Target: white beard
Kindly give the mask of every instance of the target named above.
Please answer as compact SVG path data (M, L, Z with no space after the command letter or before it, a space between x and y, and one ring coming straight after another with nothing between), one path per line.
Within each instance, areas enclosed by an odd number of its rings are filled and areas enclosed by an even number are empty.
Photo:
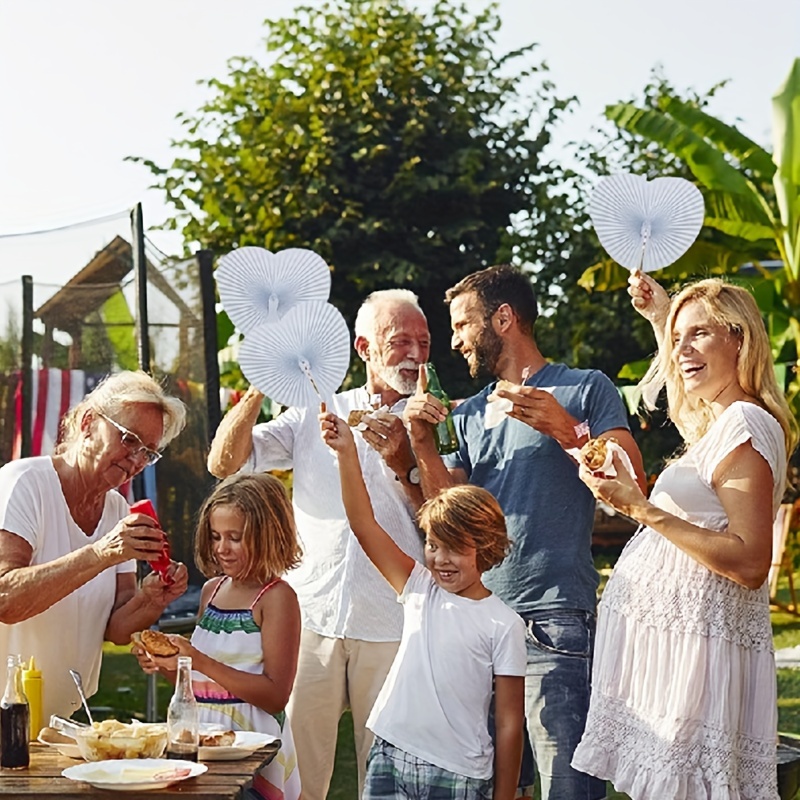
M412 362L404 362L396 366L376 365L373 367L375 372L387 385L400 394L404 396L408 396L412 395L416 392L417 382L416 378L412 379L403 377L401 370L413 370L418 372L419 366Z

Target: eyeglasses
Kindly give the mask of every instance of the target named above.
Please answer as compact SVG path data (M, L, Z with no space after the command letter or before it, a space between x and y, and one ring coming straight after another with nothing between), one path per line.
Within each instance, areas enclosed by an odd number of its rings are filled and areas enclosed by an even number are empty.
M103 413L98 411L98 415L104 419L119 431L122 444L127 448L131 457L136 458L143 458L148 466L152 465L159 461L163 454L146 446L139 436Z

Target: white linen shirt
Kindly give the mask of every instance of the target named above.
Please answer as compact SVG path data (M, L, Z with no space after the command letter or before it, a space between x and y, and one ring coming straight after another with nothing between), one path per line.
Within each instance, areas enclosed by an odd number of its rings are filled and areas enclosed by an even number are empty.
M304 627L322 636L380 642L399 641L402 633L402 608L398 605L394 591L366 556L349 526L342 501L337 455L322 441L316 409L290 408L274 420L253 427L253 451L241 471L257 472L275 469L293 469L293 505L303 556L301 565L284 576L298 595ZM404 551L419 562L423 556L422 540L402 485L377 452L357 432L355 436L362 470L377 521ZM369 408L369 394L364 386L335 395L330 410L344 420L352 409ZM407 402L403 398L389 410L399 415Z

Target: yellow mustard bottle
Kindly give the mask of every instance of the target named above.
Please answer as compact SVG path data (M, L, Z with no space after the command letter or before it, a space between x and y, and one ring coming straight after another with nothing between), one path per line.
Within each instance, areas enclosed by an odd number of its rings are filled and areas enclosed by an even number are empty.
M22 671L23 690L28 700L30 715L30 741L36 740L43 726L42 715L42 672L36 668L34 659L32 655L29 661Z

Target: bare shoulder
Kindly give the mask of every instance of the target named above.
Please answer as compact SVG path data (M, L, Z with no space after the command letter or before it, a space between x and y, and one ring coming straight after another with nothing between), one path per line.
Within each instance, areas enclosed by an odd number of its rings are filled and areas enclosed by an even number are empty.
M200 597L200 610L202 611L207 605L212 595L219 585L224 580L224 576L208 579L202 587Z
M279 580L264 592L253 607L254 616L272 616L278 613L284 614L296 612L299 616L299 602L293 588L285 580Z

